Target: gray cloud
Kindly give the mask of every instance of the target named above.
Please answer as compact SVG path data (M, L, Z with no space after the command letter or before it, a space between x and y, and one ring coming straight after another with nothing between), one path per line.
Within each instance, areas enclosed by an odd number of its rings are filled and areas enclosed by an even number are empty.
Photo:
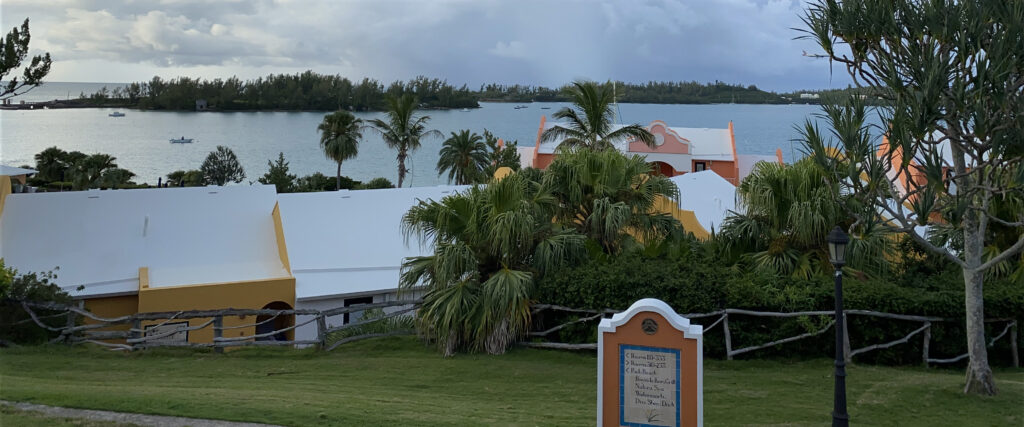
M51 52L56 61L54 74L62 80L142 80L154 75L250 76L307 69L359 78L367 76L387 81L425 75L473 85L489 82L559 85L575 78L616 79L628 81L669 80L727 81L775 89L845 85L848 79L829 80L828 64L801 56L802 50L814 50L810 42L795 40L802 4L794 0L734 0L700 1L667 0L549 1L444 0L432 1L233 0L219 1L181 0L143 1L58 0L47 2L4 0L2 23L8 29L26 16L32 18L33 46ZM116 70L103 74L101 64Z

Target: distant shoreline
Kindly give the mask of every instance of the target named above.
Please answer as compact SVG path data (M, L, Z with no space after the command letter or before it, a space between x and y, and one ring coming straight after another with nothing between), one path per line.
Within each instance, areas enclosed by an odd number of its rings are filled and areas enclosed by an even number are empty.
M271 112L330 112L338 110L304 109L219 109L213 108L199 111L192 109L157 109L141 108L136 105L124 104L94 104L85 99L72 99L68 100L39 101L5 105L0 105L0 110L9 111L30 111L52 109L84 109L88 108L103 109L127 109L143 111L189 112L204 113ZM661 105L777 105L781 106L792 105L821 105L820 100L801 100L801 102L737 102L733 103L723 102L676 102L672 103L656 102L622 102L619 104ZM564 103L566 101L526 101L482 99L478 102L485 103L505 104ZM419 110L427 110L448 111L463 109L456 107L424 107ZM361 110L357 112L381 112L385 110ZM478 109L483 107L462 107L469 109Z

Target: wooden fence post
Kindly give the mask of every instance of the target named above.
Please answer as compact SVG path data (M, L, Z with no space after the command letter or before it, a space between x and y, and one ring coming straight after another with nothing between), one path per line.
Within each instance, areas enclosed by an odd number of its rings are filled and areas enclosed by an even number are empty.
M326 349L327 329L326 321L325 317L322 313L317 316L317 328L318 332L317 337L319 344L320 350Z
M76 313L70 309L67 313L66 329L62 333L64 334L65 344L69 345L73 345L73 332L70 330L76 326Z
M214 353L223 353L224 350L222 346L220 346L218 340L222 338L223 330L223 316L218 315L213 318L214 346Z
M732 351L731 336L728 321L728 311L723 316L723 326L727 356L727 360L733 360Z
M1010 337L1011 350L1013 366L1016 368L1020 367L1017 339L1018 329L1016 319L1011 326Z
M131 338L136 339L143 337L142 329L141 320L135 317L132 321L132 329L130 333ZM138 349L140 343L134 343L131 345L133 350Z
M848 330L849 321L848 323L848 317L844 311L842 315L844 319L843 326L843 349L844 359L845 363L850 363L852 359L850 341L850 336Z
M930 346L931 332L930 333L931 322L925 322L925 328L923 332L922 357L922 362L926 369L929 365L930 350L929 349Z

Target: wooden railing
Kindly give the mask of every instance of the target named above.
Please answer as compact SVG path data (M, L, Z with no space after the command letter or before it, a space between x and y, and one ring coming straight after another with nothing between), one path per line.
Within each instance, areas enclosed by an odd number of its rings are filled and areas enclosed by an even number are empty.
M302 309L283 310L263 309L233 309L138 313L121 317L105 318L77 307L48 303L19 302L30 318L21 322L31 322L50 331L60 333L51 343L83 344L90 343L117 350L133 350L157 347L184 347L213 348L217 353L228 347L312 345L329 352L343 344L364 339L390 335L415 334L414 330L399 330L362 334L329 340L331 334L391 318L407 315L420 307L422 299L403 300L341 307L324 310ZM705 335L721 323L727 360L740 355L820 335L831 329L835 323L834 319L818 329L769 342L735 348L729 324L730 316L746 316L776 318L791 318L805 316L834 317L834 311L770 312L737 309L725 309L706 313L692 313L682 315L692 320L701 319L712 320L704 326ZM886 313L864 310L844 310L844 316L863 316L920 323L918 327L901 338L892 341L851 348L848 331L844 331L844 353L848 362L853 356L909 343L911 338L920 335L922 340L921 362L926 365L955 363L968 357L967 353L948 358L933 358L930 352L932 324L947 322L959 322L959 319ZM597 310L572 308L547 304L533 304L532 309L534 316L546 310L579 317L543 330L529 332L528 337L545 338L569 326L594 322L618 312L611 309ZM987 342L991 346L1008 335L1013 366L1020 367L1017 338L1018 323L1016 319L999 318L985 320L991 324L1003 324L1004 328ZM301 316L310 318L273 331L235 337L225 337L223 331L248 328L272 322L281 316ZM367 318L328 328L327 318L366 310L406 306L381 317ZM316 340L264 340L312 323L316 324L317 336ZM180 332L201 330L212 327L213 342L168 342L166 338ZM575 350L596 350L598 343L569 343L525 341L519 344L530 347ZM143 322L160 322L146 325L151 328L167 325L170 321L208 319L200 323L160 333L146 332ZM224 326L223 319L230 316L270 316L249 324ZM37 315L36 310L57 311L43 316ZM100 330L129 325L127 330ZM79 319L90 320L79 325ZM61 324L51 325L56 318ZM124 340L123 344L108 340Z
M410 299L378 303L356 305L325 310L301 309L280 310L270 309L229 309L138 313L119 317L105 318L78 307L49 303L19 302L20 306L30 317L23 322L30 321L43 328L60 334L51 343L81 344L90 343L116 350L133 350L158 347L181 347L212 348L217 352L222 352L224 348L248 346L281 346L314 345L329 352L344 343L385 335L412 334L412 330L394 331L386 333L371 333L346 337L329 343L329 336L334 333L407 314L419 307L423 300ZM370 318L328 328L327 318L361 311L399 306L409 306L379 317ZM234 337L224 337L224 331L256 327L273 322L282 316L301 316L309 318L278 329ZM317 335L316 340L277 340L272 338L312 323L316 323ZM202 330L212 328L213 337L211 342L193 342L189 341L171 342L166 339L178 333ZM150 322L147 327L155 329L173 322L193 319L207 319L198 323L191 322L186 326L158 333L145 330L143 323ZM224 318L231 316L254 316L255 323L225 326ZM36 310L54 311L58 312L41 316L37 315ZM47 323L53 319L62 319L59 326ZM129 324L128 330L102 330L121 327ZM80 325L78 319L89 319ZM270 316L259 321L259 316ZM113 340L124 342L109 342Z
M834 311L768 312L737 309L725 309L707 313L690 313L682 316L692 320L709 318L714 320L704 327L705 335L721 323L724 337L726 357L730 360L735 356L823 334L835 325L834 319L818 329L801 334L764 343L734 349L729 323L730 316L744 316L786 318L806 316L818 316L835 317ZM931 330L933 323L950 322L958 322L958 319L886 313L864 310L844 310L844 316L862 316L916 322L922 325L899 339L887 342L868 345L851 350L848 330L844 332L844 353L848 362L856 355L908 343L912 337L922 334L922 351L921 360L924 365L955 363L968 357L967 353L950 358L932 358L929 352L931 341ZM542 338L574 324L598 321L602 318L618 312L610 309L598 310L578 309L546 304L535 304L532 308L534 315L547 310L575 315L580 317L542 331L530 332L528 336ZM1017 319L998 318L985 320L986 323L1005 324L1001 332L988 341L989 346L1009 335L1012 362L1015 367L1020 367L1017 339ZM597 343L576 344L552 342L521 342L522 345L531 347L578 350L596 350ZM844 328L848 328L849 322L844 322Z

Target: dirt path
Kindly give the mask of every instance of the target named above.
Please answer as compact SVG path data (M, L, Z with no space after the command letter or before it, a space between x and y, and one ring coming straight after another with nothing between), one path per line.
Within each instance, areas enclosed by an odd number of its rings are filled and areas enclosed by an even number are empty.
M281 427L268 424L249 423L167 416L163 416L107 411L66 408L35 404L0 400L0 404L25 411L39 412L49 416L64 418L72 418L129 424L152 427Z

